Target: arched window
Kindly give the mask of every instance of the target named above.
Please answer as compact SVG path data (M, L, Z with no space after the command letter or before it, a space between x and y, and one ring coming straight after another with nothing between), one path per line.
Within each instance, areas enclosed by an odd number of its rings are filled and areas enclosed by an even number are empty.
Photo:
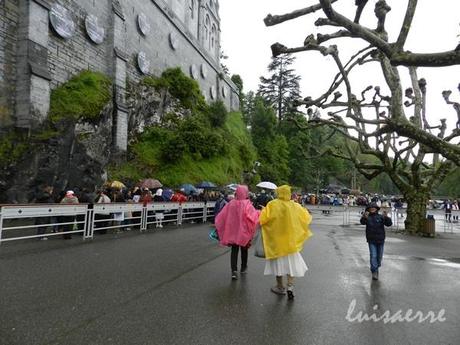
M209 45L210 39L210 19L209 15L206 15L204 30L204 36L205 44L207 41Z
M190 5L190 8L189 6L190 11L190 15L191 19L194 19L195 7L195 0L191 0L189 1Z
M211 49L214 49L215 47L216 42L217 44L216 40L216 37L217 31L216 27L213 23L211 33Z

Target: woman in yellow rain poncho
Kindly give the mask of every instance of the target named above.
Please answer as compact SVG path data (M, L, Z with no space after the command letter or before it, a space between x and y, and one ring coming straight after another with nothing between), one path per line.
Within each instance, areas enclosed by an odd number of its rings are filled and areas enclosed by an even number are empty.
M260 214L260 223L262 227L263 241L266 259L265 275L276 275L277 286L271 288L272 292L282 295L286 295L286 289L283 284L283 276L287 274L287 292L289 300L294 298L293 285L294 277L302 277L308 269L300 253L303 248L303 244L312 234L308 227L312 218L308 211L299 204L290 200L291 194L291 187L284 185L276 189L277 199L270 201Z

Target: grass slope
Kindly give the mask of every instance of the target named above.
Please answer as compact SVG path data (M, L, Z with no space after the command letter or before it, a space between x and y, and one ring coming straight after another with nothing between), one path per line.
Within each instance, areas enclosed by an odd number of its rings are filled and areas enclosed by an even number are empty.
M225 149L218 155L205 160L186 151L178 161L169 160L160 153L161 147L162 135L151 138L147 141L142 141L133 145L132 150L135 158L119 167L112 167L109 172L111 179L136 182L140 179L151 177L159 179L166 186L177 186L183 183L195 183L206 180L222 185L231 182L240 181L242 172L250 167L256 157L256 153L249 134L242 119L242 115L237 112L229 113L223 128L214 130L221 131L225 134Z

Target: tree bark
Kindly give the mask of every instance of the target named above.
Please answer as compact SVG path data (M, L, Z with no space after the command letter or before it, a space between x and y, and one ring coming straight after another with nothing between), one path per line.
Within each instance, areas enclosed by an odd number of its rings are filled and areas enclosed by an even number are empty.
M425 225L426 213L426 206L429 199L429 195L424 192L415 190L415 191L405 194L404 196L407 202L407 216L405 222L405 229L407 233L412 234L416 234L422 232Z

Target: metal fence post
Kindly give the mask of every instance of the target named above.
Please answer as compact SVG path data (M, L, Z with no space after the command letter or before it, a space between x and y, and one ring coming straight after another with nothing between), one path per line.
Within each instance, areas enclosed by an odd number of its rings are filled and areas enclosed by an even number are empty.
M93 239L95 224L94 225L95 217L94 209L88 209L87 216L87 221L86 238L88 238Z
M141 216L141 224L140 231L146 231L147 227L147 208L145 205L142 209Z
M207 207L207 203L204 203L203 212L203 223L206 223L207 219L207 211L208 211Z
M83 241L86 240L86 237L88 225L88 206L86 206L86 209L84 217L83 230L83 237L82 235Z
M3 211L1 207L0 208L0 246L2 242L2 238L3 222L3 214L2 210Z
M183 210L182 205L183 204L179 204L177 215L177 224L178 226L182 225Z

